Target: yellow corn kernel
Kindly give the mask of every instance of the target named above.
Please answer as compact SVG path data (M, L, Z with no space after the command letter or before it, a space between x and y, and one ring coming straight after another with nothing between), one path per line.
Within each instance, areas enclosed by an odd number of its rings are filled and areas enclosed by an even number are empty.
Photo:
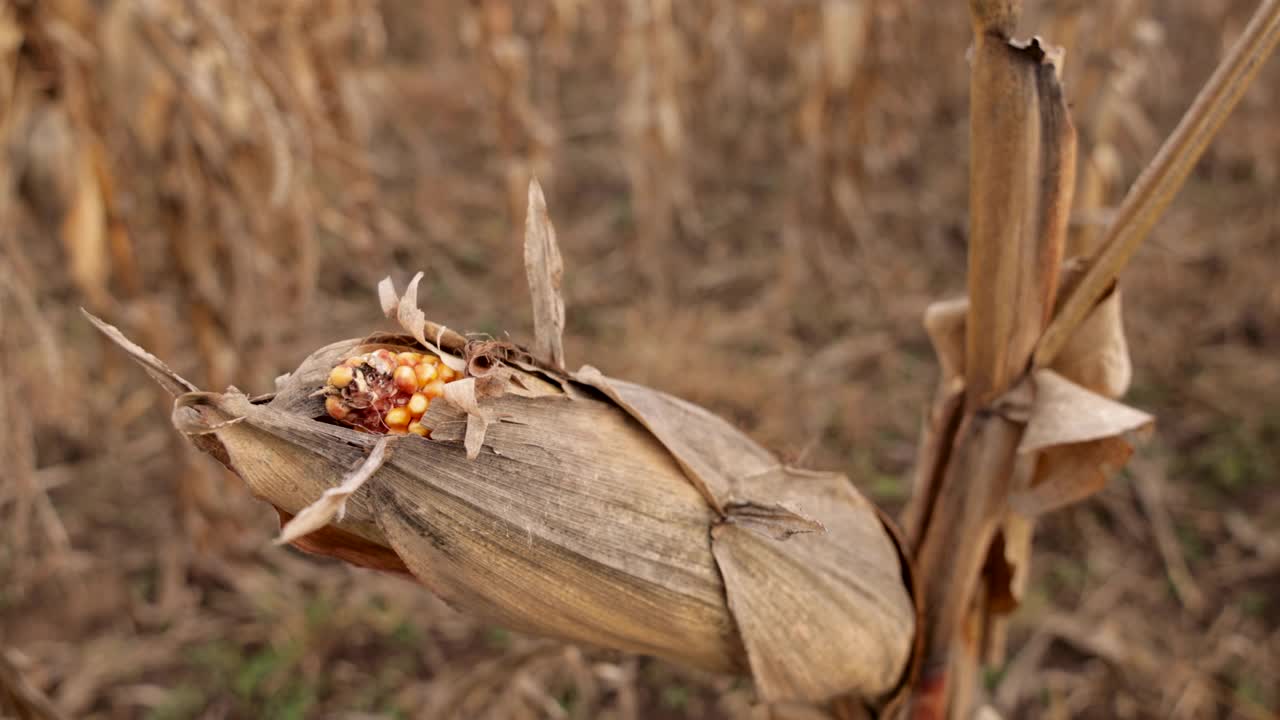
M412 420L410 413L407 408L401 406L390 409L386 414L383 421L391 428L399 428L404 429Z
M429 383L420 390L428 399L435 399L443 396L445 381L438 379Z
M422 437L427 437L430 431L420 423L414 422L407 427L407 432L418 435Z
M437 370L436 365L423 362L416 365L414 368L416 378L420 387L425 385L437 377Z
M418 383L416 375L412 367L402 365L396 368L394 372L393 378L396 388L402 392L409 393L415 392L418 388Z
M405 351L406 352L401 352L396 355L396 360L399 365L412 367L420 362L422 356L417 353Z
M457 378L457 373L451 368L444 364L440 364L438 370L440 380L447 383Z
M350 366L344 364L333 368L328 378L328 384L337 388L344 388L352 382L355 376L354 369Z
M419 392L413 394L405 406L413 417L417 418L422 416L427 410L431 400L424 394Z

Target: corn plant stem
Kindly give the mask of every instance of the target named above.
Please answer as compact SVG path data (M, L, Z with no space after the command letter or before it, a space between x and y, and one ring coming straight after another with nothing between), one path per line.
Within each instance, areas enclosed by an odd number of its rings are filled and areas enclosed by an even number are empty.
M1063 303L1039 342L1033 361L1036 368L1048 367L1090 311L1104 295L1181 188L1191 170L1280 40L1280 0L1264 0L1254 15L1242 36L1216 70L1172 134L1127 194L1097 253L1092 258L1085 273Z
M1004 511L1020 428L988 410L991 404L1006 392L1026 367L1048 317L1056 284L1065 225L1053 219L1067 217L1074 166L1074 137L1070 124L1043 92L1058 85L1044 74L1051 66L1009 44L1021 10L1018 0L971 0L969 5L974 34L970 91L970 240L968 270L969 304L965 329L965 394L960 422L936 424L925 432L945 435L924 460L930 481L912 501L916 564L922 575L925 626L923 666L912 697L912 718L919 720L968 717L973 703L973 685L979 669L979 643L985 610L982 569ZM943 408L935 406L934 417L944 419Z

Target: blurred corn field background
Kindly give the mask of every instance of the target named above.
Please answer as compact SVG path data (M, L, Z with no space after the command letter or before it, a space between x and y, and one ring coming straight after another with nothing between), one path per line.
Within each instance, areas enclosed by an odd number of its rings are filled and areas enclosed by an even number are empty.
M967 7L961 2L830 0L804 2L269 0L7 0L0 5L0 695L44 696L67 718L503 717L745 717L762 713L748 684L640 658L537 640L468 620L409 583L271 546L275 514L168 428L169 400L80 318L80 305L108 318L202 387L262 392L317 346L381 327L374 283L425 269L422 307L454 328L531 338L521 243L527 181L535 174L546 189L565 257L568 361L666 390L719 412L795 463L845 472L886 508L905 501L919 423L939 373L920 318L930 300L963 293L967 218ZM1042 522L1028 598L1010 623L1011 650L985 683L1005 717L1274 718L1280 709L1280 293L1275 278L1280 235L1280 65L1270 64L1123 279L1136 378L1130 401L1159 417L1158 434L1127 472L1097 497ZM1073 241L1086 248L1242 27L1255 3L1241 0L1032 1L1024 29L1068 48L1065 78L1082 144Z

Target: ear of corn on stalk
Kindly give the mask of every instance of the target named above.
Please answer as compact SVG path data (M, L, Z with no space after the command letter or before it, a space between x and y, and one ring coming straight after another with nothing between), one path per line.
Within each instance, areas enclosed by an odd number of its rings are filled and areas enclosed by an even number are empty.
M689 403L587 370L579 378L521 362L519 349L501 348L514 356L510 364L496 356L484 361L505 376L474 408L489 416L479 454L468 460L465 444L473 418L462 405L435 399L420 418L431 436L399 438L364 491L351 494L341 521L300 539L300 547L379 569L407 571L449 603L516 629L668 658L711 671L752 673L767 699L819 701L847 692L878 700L895 690L906 669L914 638L915 611L898 549L875 510L842 475L791 470L718 418ZM241 393L184 392L177 399L173 421L287 517L298 514L361 463L380 438L367 418L353 427L327 421L334 388L328 381L343 357L368 357L368 343L352 339L323 348L306 361L272 397L252 399ZM375 344L423 354L410 336L380 336ZM132 352L156 373L157 360ZM471 376L449 385L478 382Z
M399 298L387 280L380 288L383 308L409 332L341 341L315 351L268 396L200 392L108 325L90 318L176 397L173 423L202 449L220 460L282 514L282 541L379 570L407 573L457 608L524 631L662 657L715 672L751 674L765 701L821 702L840 696L881 708L906 686L915 655L917 614L908 564L887 520L842 475L791 470L737 429L702 408L645 387L607 377L589 366L570 374L558 364L560 315L545 313L552 337L539 344L541 358L509 342L469 340L427 320L414 301L419 274ZM531 272L536 302L558 302L558 273ZM558 256L552 234L538 261ZM531 213L542 199L531 191Z

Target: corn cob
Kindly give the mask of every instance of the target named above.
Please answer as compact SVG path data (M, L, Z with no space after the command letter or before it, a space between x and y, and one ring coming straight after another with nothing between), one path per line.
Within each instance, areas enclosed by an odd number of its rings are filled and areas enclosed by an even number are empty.
M278 541L305 540L304 549L369 567L411 574L445 601L512 628L571 641L660 656L712 672L749 672L766 702L822 702L844 695L853 703L889 709L914 673L917 614L907 556L880 514L843 475L793 470L729 424L696 405L604 375L587 365L574 374L563 369L558 255L539 189L533 183L526 252L543 350L537 356L511 343L474 341L428 320L415 303L420 272L400 296L389 279L378 285L382 309L410 334L347 339L315 351L268 396L202 392L104 322L90 318L176 397L173 423L202 449L222 461L290 521ZM420 433L421 441L369 436Z
M459 378L458 374L432 354L406 351L396 353L384 348L349 357L330 371L324 390L326 412L331 418L351 427L373 433L407 434L411 433L426 437L431 431L419 422L433 400L443 396L445 384Z

